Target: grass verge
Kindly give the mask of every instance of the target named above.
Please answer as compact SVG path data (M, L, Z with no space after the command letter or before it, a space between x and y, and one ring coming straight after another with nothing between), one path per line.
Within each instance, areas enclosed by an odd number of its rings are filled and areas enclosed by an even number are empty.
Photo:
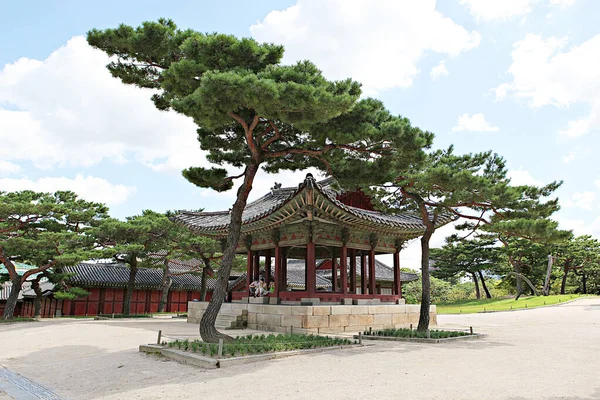
M16 317L18 318L6 319L8 320L2 319L0 319L0 323L6 323L25 322L36 322L37 320L33 318L32 318Z
M571 295L532 296L522 297L517 300L513 298L479 299L470 299L436 304L438 314L462 314L495 311L506 311L519 309L532 308L548 305L558 304L564 302L583 297L584 295Z

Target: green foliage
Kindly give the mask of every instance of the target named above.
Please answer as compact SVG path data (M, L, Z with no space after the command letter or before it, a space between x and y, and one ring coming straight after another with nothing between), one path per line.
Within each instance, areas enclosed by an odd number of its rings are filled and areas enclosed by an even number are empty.
M87 42L117 59L108 65L110 72L124 83L159 90L153 97L156 106L162 110L172 109L193 119L198 126L198 138L202 149L208 152L208 160L219 165L226 163L236 167L244 167L252 161L257 164L265 163L265 168L271 171L299 168L297 163L332 149L324 149L326 142L333 143L332 150L338 144L347 144L357 140L349 131L327 136L324 127L318 132L312 128L317 124L325 124L330 120L351 109L360 95L360 84L350 80L333 82L325 79L318 68L307 60L291 65L280 65L284 47L250 39L215 33L206 34L188 30L179 30L172 20L161 19L157 22L145 22L137 28L122 25L115 29L90 30ZM196 185L222 191L232 188L232 179L223 168L194 167L184 171L184 176ZM318 156L320 167L325 167Z
M326 336L294 334L266 335L253 335L241 336L233 339L232 341L224 342L223 349L223 357L243 356L247 354L257 354L305 349L336 346L343 346L353 344L350 340L343 338L334 338ZM176 347L182 350L188 350L194 352L198 352L211 357L216 357L218 349L218 344L212 343L207 343L196 340L190 342L187 340L178 340L168 343L168 347Z
M407 328L397 328L393 329L387 329L371 331L365 331L363 334L367 336L396 337L401 338L427 338L427 332L419 331ZM430 339L441 339L448 338L465 336L469 335L469 332L459 331L433 330L429 330Z
M444 280L433 277L430 277L431 291L431 303L436 304L440 302L448 301L452 289L452 285ZM407 304L416 304L420 303L422 296L422 290L421 279L413 281L403 285L402 290L403 297Z
M87 294L81 289L64 285L65 275L60 272L63 266L72 265L89 258L94 254L95 241L93 230L107 218L108 209L104 205L80 199L75 193L68 191L58 191L52 194L29 191L8 193L0 192L0 262L6 266L9 276L2 279L11 279L15 285L12 290L20 291L22 282L42 272L55 284L55 295L59 298L73 298ZM27 271L19 278L13 264L14 259L37 267ZM5 316L9 315L13 311L6 309Z

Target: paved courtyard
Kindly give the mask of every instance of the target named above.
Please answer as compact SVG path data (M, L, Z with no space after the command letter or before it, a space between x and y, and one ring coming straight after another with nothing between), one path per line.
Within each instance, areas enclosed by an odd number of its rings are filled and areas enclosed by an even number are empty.
M511 312L446 316L439 316L440 326L445 328L474 326L475 331L489 334L488 339L432 345L384 342L361 348L299 356L219 370L204 370L159 359L137 352L138 344L154 342L160 328L167 337L195 337L197 327L180 320L163 320L159 319L114 321L68 320L47 320L37 323L0 324L0 399L50 398L50 391L64 399L242 399L258 398L279 399L397 399L600 399L600 298L589 298L559 306ZM15 390L8 373L44 387L38 387L39 395L30 397Z

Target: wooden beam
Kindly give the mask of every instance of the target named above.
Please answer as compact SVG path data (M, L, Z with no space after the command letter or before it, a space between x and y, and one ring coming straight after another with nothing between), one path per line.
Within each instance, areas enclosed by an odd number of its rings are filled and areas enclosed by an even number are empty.
M366 294L367 290L367 273L366 256L364 252L361 252L360 258L361 274L361 294Z
M271 279L271 250L266 250L265 253L265 281L268 285Z
M337 293L338 289L337 274L337 269L335 253L335 249L332 249L331 265L332 279L332 291Z
M280 246L276 244L274 255L275 259L274 271L274 275L275 289L274 294L275 298L279 298L279 292L282 285L282 254Z
M306 263L306 267L305 271L306 275L306 289L308 297L315 294L316 290L316 247L314 242L307 243Z
M253 280L253 254L252 250L248 250L247 255L247 280L246 278L247 284L247 289L249 295L249 287Z
M280 291L286 291L287 289L287 252L286 248L281 248L281 264L282 274L281 287Z
M400 265L399 250L396 250L393 255L394 280L394 284L392 292L392 294L397 295L401 295L401 289L400 284L401 286L400 280L401 282Z
M257 250L255 253L254 251L254 280L258 280L260 275L260 256Z
M357 288L357 284L356 263L356 250L354 249L349 249L350 257L350 289L349 289L351 293L356 294Z
M369 252L369 257L368 255L369 263L369 294L374 295L372 294L377 294L377 291L375 283L376 283L375 264L375 251L373 247Z
M341 289L341 293L343 294L347 294L348 290L347 285L348 287L347 276L347 263L348 255L347 248L344 244L341 249L340 260L340 273Z

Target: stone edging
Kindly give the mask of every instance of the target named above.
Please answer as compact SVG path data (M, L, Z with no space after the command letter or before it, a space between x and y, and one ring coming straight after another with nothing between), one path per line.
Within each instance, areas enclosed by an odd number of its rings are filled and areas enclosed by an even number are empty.
M317 353L333 350L339 350L358 347L359 345L332 346L313 349L305 349L245 356L217 359L175 349L167 348L161 345L151 344L139 346L139 351L143 353L160 355L172 360L187 364L211 369L227 367L282 358L297 355Z
M440 343L463 340L470 340L484 338L488 336L487 334L476 334L471 335L461 336L446 338L434 338L430 339L424 338L416 338L394 337L363 335L361 340L370 340L393 341L407 342L420 343ZM357 339L360 337L356 334L353 339Z

